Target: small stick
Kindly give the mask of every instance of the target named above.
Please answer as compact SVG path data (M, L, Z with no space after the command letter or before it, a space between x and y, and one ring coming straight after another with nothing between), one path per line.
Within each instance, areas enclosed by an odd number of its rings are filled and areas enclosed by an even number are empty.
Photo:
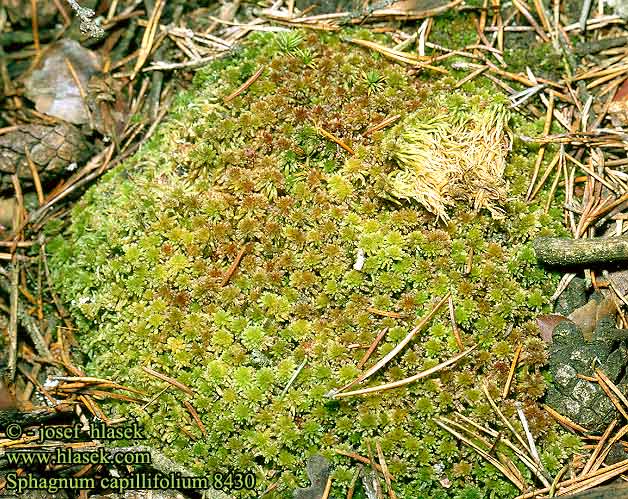
M365 131L363 135L365 137L375 132L383 129L390 125L399 119L402 116L398 114L385 119L384 120Z
M374 42L355 38L348 38L343 41L345 41L373 50L381 54L390 59L407 64L412 65L420 64L426 60L430 60L430 57L422 58L406 52L396 50Z
M370 18L373 19L385 18L388 20L395 20L406 21L423 19L433 17L459 5L464 0L454 0L446 4L430 9L417 11L404 8L392 8L376 10L370 14ZM362 15L361 17L352 20L352 24L361 24L364 20Z
M316 127L318 133L331 140L337 144L346 151L352 155L355 155L355 151L348 145L340 139L334 135L320 127Z
M24 145L24 151L27 162L32 175L37 195L39 207L44 204L44 196L40 178L36 166L33 162L27 147Z
M600 370L596 368L596 372L600 386L608 396L613 404L624 417L624 418L628 420L628 413L626 409L628 405L625 397L606 375Z
M341 450L342 449L334 449L335 453L343 456L351 458L367 465L371 465L371 461L367 458L355 453ZM376 470L384 474L382 467L378 463L373 463ZM396 479L388 472L386 473L391 481L393 481Z
M148 374L168 383L182 391L190 396L194 397L194 392L190 388L178 381L170 377L156 371L146 366L142 366L142 370Z
M158 0L151 14L145 29L135 66L130 77L132 81L136 76L150 55L157 30L159 26L159 21L165 5L165 0Z
M454 88L459 88L479 75L488 69L488 64L477 69L462 79L456 84Z
M545 43L550 41L546 34L533 17L522 1L523 0L513 0L513 4L521 13L527 19L530 24L540 36Z
M573 492L575 493L587 490L608 480L624 473L628 470L628 465L622 465L624 466L608 471L608 468L603 468L604 472L599 475L577 483L564 489L560 490L560 494L563 495Z
M18 309L19 262L17 257L16 248L13 248L11 257L10 306L10 315L8 329L9 340L8 361L8 366L9 376L11 380L15 379L17 363L17 331ZM13 174L12 179L18 200L18 205L20 205L21 191L17 174ZM14 215L14 228L20 224L21 210L19 206Z
M508 419L505 417L491 396L485 383L482 388L486 397L494 411L500 418L526 451L531 452L527 444L515 429Z
M541 0L534 0L534 5L543 26L546 32L551 32L551 26L548 19L547 18L543 4Z
M36 58L40 57L40 43L38 25L38 21L37 0L30 0L31 8L31 18L33 38L34 45L36 53Z
M560 168L560 151L554 157L546 169L541 179L536 186L533 191L530 197L530 200L534 199L538 193L542 188L550 175L553 171L555 167ZM561 147L563 146L561 143Z
M245 91L261 76L267 66L263 65L249 78L237 89L229 95L222 100L226 103L234 99Z
M557 484L556 489L562 488L574 484L578 487L585 481L597 477L615 472L620 469L619 473L623 473L628 467L628 459L627 459L590 474L586 477L579 477L566 480ZM516 497L515 499L529 499L538 497L542 494L547 493L551 487L545 487L545 488L526 493ZM565 495L567 491L562 489L561 495Z
M526 452L515 445L506 438L501 431L499 432L492 430L480 425L471 419L466 417L458 412L454 413L464 421L485 433L499 440L495 444L502 443L509 447L531 472L535 474L539 480L547 486L549 483L539 466L530 458ZM483 441L480 436L461 425L445 417L441 417L441 419L449 424L467 432L473 437Z
M110 421L109 419L100 408L92 399L89 395L79 395L79 399L92 414L94 416L104 421L108 426Z
M500 431L495 438L495 439L488 452L489 455L493 455L495 450L497 447L502 438L502 432Z
M73 65L70 60L66 56L65 62L78 89L81 97L82 103L89 120L90 126L93 130L94 124L92 114L87 103L87 95L78 75Z
M374 307L368 307L367 310L369 312L376 315L393 318L398 319L404 318L404 315L401 314L396 312L388 311L381 310Z
M368 360L387 331L387 328L383 328L377 336L373 342L372 342L367 351L362 358L358 363L356 367L360 370Z
M242 258L247 250L247 244L245 244L240 250L236 257L234 261L228 269L225 274L221 283L221 287L224 287L228 283L235 272Z
M183 403L186 408L190 414L201 431L204 437L208 437L208 433L197 412L190 402L184 399Z
M563 266L584 265L602 263L613 263L628 260L628 236L624 235L619 237L580 239L541 237L534 239L533 245L538 261L550 265Z
M13 253L6 253L2 252L4 253L0 253L0 260L13 260L14 258L18 261L31 261L31 258L24 255L20 255ZM16 247L18 247L17 244Z
M290 387L294 382L306 364L307 360L307 358L305 358L302 362L297 368L292 375L288 382L284 388L281 393L280 398L284 396L286 394Z
M579 20L580 29L584 32L586 30L587 26L587 22L592 3L592 0L584 0L583 3L581 13Z
M147 394L139 390L124 386L109 380L104 379L100 378L83 376L51 376L50 379L59 381L72 382L80 382L84 384L98 384L105 385L106 387L118 389L132 392L143 396Z
M356 483L361 471L361 466L359 466L354 473L348 489L346 499L353 499L354 492Z
M60 13L63 18L64 22L64 27L68 27L71 23L71 17L60 2L60 0L53 0L55 6Z
M332 478L333 477L329 476L321 499L328 499L330 493L332 482Z
M519 343L514 355L507 380L503 390L502 397L504 399L506 399L508 395L515 372L516 368L522 348L522 343Z
M548 213L557 188L561 177L561 174L564 170L563 166L561 166L565 164L565 155L564 144L561 144L559 154L559 161L555 178L550 189L544 211L545 215Z

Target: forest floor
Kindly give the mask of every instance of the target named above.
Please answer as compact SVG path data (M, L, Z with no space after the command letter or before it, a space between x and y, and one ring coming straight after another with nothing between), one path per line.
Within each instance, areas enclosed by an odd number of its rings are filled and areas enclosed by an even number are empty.
M138 395L108 380L90 378L72 362L74 324L54 290L46 258L47 226L67 223L72 208L85 190L107 171L135 153L167 116L168 105L181 89L188 88L196 70L212 60L230 55L251 32L297 29L335 31L356 25L389 36L390 43L365 46L421 74L429 71L454 74L461 85L475 78L486 78L509 97L512 109L537 121L542 127L540 138L520 137L538 143L536 164L527 195L529 202L547 185L564 203L564 222L574 239L590 239L599 246L599 238L623 238L628 228L628 180L626 151L628 147L628 7L618 2L614 9L603 1L489 0L414 0L357 4L324 0L319 4L290 0L248 2L237 0L200 7L198 2L154 0L114 0L68 1L5 0L0 7L0 184L3 196L0 200L0 321L5 349L0 360L5 373L0 388L0 453L10 448L34 449L39 445L31 435L12 436L5 430L16 421L25 429L44 423L85 424L93 420L111 422L100 405L107 398L145 403ZM588 441L582 453L548 486L519 497L543 497L588 491L612 480L618 481L606 497L614 497L628 475L628 459L605 465L606 455L617 445L628 448L626 421L609 426L602 436L587 435L580 426L550 409L553 418ZM565 273L554 296L558 297L575 277L583 277L590 288L608 290L619 305L618 328L626 328L626 279L619 270L604 272L597 261ZM613 383L600 377L598 381L624 418L628 420L628 400ZM73 477L103 476L112 472L106 467L87 464L55 470ZM94 491L62 491L45 497L93 497ZM177 469L174 464L160 458L162 472ZM176 383L158 372L153 374L169 383ZM8 482L0 477L0 491ZM87 441L80 446L100 445ZM57 442L60 447L76 444Z

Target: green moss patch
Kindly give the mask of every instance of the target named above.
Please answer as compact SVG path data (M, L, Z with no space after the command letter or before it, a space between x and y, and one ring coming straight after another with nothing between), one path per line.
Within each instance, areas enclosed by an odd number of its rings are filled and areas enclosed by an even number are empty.
M92 188L74 210L68 235L49 244L54 277L80 328L79 340L87 357L86 371L155 394L165 386L142 370L145 365L187 384L196 394L190 400L209 433L205 438L181 402L188 396L170 388L145 410L134 404L116 405L117 412L139 418L151 436L150 443L199 473L229 469L252 470L259 476L259 492L278 480L277 497L290 497L292 489L308 485L303 465L308 456L320 452L332 462L335 498L345 493L357 463L334 452L338 449L367 455L367 444L379 439L399 498L474 497L512 497L516 491L496 470L435 425L433 417L459 411L488 425L496 421L479 387L485 381L496 398L503 387L516 345L525 345L509 399L498 402L507 416L515 414L514 399L522 401L533 432L543 441L543 459L550 471L558 469L566 448L535 403L545 390L541 366L547 359L532 318L546 309L557 278L538 268L529 241L532 236L561 233L560 212L543 213L544 197L536 204L522 201L535 156L516 140L501 174L500 219L461 196L447 205L447 224L415 199L396 196L390 180L401 166L386 146L403 136L403 125L365 135L366 130L397 113L401 125L437 117L446 127L465 126L448 121L453 116L474 116L502 102L502 98L472 83L455 92L448 78L426 83L408 75L404 69L333 37L293 33L279 37L259 36L232 58L216 62L196 74L195 88L179 97L169 120L146 147ZM325 394L353 380L362 371L356 366L382 328L388 331L365 369L391 350L448 291L452 293L457 323L465 345L479 348L455 366L414 384L382 393L331 400ZM404 379L458 354L449 314L444 309L413 342L364 386ZM264 65L264 71L248 90L227 103L222 101ZM321 133L322 129L356 151L354 156ZM227 283L227 271L242 251L241 261ZM304 367L284 394L284 388L302 362ZM369 312L369 307L392 313L398 319ZM505 117L503 126L521 126Z

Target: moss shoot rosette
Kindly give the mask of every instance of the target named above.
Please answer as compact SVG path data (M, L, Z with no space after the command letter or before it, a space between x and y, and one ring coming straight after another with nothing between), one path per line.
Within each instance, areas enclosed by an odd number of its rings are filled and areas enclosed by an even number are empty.
M536 402L545 389L542 367L547 357L532 319L547 307L558 278L537 267L530 238L561 234L560 210L544 211L544 193L533 203L523 202L535 155L516 139L517 131L531 124L508 114L505 99L480 83L470 82L455 91L452 77L415 77L404 68L334 36L290 33L257 35L235 54L198 71L192 88L179 96L167 122L140 152L105 176L74 208L70 230L48 245L55 280L78 325L86 371L155 394L165 386L141 368L146 365L191 387L194 397L169 388L145 411L138 404L118 403L113 409L142 421L153 445L198 473L229 469L252 470L258 475L259 493L278 480L275 497L290 497L292 489L307 486L304 461L317 452L330 459L335 491L345 493L357 463L336 453L336 449L367 455L379 440L399 498L476 497L513 497L517 490L494 468L436 425L432 418L458 411L488 425L497 420L480 387L485 382L507 416L516 422L515 400L521 401L548 471L556 471L573 442L554 431ZM335 400L325 395L359 376L358 363L382 328L388 330L364 370L388 353L448 291L453 295L456 322L466 347L479 346L470 356L433 376L393 390ZM459 354L449 315L445 309L392 361L361 386L371 386L406 378ZM524 346L509 400L498 400L517 344ZM261 74L248 89L228 102L224 100L262 67ZM204 437L183 403L189 399L209 434ZM370 127L399 114L394 125L366 134ZM230 279L224 277L240 253L242 258ZM304 367L284 394L285 387L301 363ZM369 38L368 32L352 32L351 36Z

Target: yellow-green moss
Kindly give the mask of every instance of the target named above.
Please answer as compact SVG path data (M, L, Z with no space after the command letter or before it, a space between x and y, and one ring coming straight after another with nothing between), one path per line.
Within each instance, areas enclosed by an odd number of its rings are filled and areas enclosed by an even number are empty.
M232 467L257 472L260 491L279 480L275 497L289 497L293 488L307 485L303 464L309 454L322 453L332 462L335 498L348 486L355 463L332 452L337 448L366 455L366 441L380 440L399 498L476 497L513 497L515 490L497 471L434 424L431 417L459 410L489 425L495 417L477 387L486 380L494 393L504 383L516 344L525 344L519 371L510 393L524 403L533 432L542 436L543 459L550 470L558 469L566 448L535 404L543 389L544 352L531 319L546 308L557 277L538 268L529 241L535 235L560 233L559 211L544 215L540 206L522 201L534 156L519 142L508 157L505 180L510 186L502 220L459 203L449 209L450 223L441 224L418 204L390 200L389 174L399 167L380 147L395 129L364 136L363 132L388 116L447 116L447 112L480 110L503 98L473 84L454 92L448 79L426 83L409 76L403 69L330 36L302 35L260 36L231 58L219 61L196 73L195 88L179 97L169 120L145 148L98 183L75 208L69 233L49 245L55 281L78 322L88 372L154 393L164 387L140 368L147 365L188 385L196 394L191 400L209 433L205 439L181 403L187 395L169 389L146 410L131 404L117 405L118 412L139 418L151 436L149 442L199 473ZM382 327L389 331L366 367L391 350L447 291L453 294L456 320L466 345L480 345L474 354L432 378L391 391L333 401L324 395L356 377L360 358ZM371 381L375 384L405 378L452 356L458 352L446 311ZM244 93L225 105L224 100L263 64L267 66L261 77ZM341 139L357 152L354 157L316 131L318 126ZM223 276L246 243L247 249L230 282L222 286ZM402 320L372 315L368 307L403 314ZM305 366L287 392L281 395L291 376L305 359ZM367 257L361 270L353 269L360 249ZM511 401L499 401L508 417L515 412ZM446 476L452 484L445 490L440 483Z

